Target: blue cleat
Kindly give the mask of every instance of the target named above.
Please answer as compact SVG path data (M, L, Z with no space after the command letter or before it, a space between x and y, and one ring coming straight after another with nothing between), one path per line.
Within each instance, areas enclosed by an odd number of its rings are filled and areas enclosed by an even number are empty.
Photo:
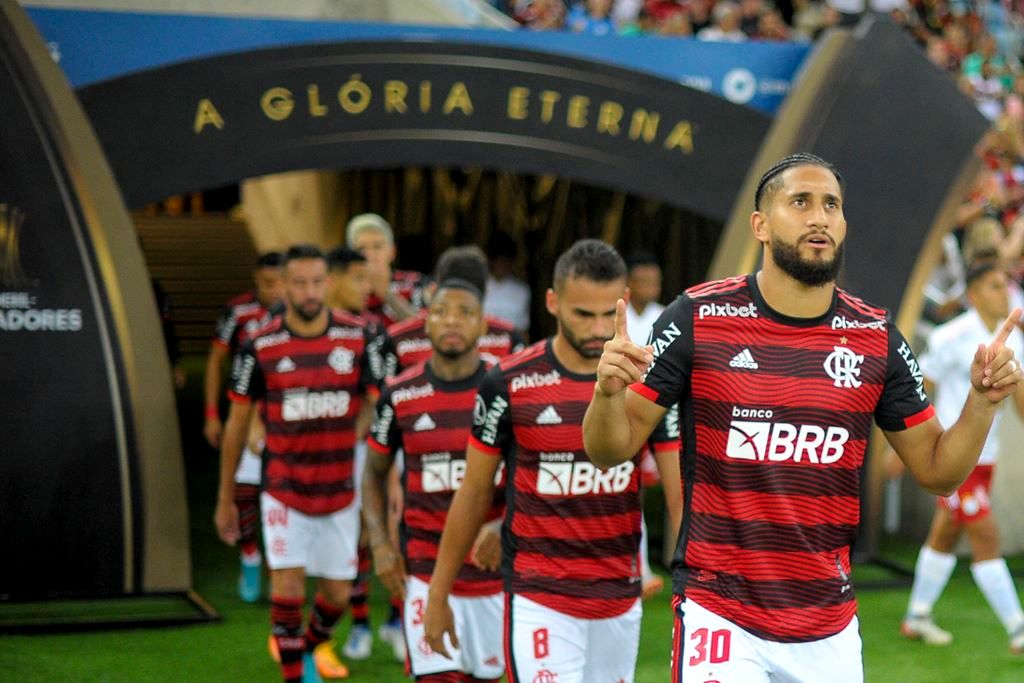
M262 568L261 564L248 564L242 560L241 565L241 570L238 581L238 590L240 599L244 602L249 603L255 603L261 598L261 590Z
M306 652L303 656L303 674L302 683L323 683L323 680L318 671L317 665L311 652Z

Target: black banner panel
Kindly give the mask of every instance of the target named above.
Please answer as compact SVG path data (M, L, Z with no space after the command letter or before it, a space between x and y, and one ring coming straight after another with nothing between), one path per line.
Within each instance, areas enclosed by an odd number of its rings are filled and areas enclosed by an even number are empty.
M0 564L0 594L7 596L122 593L124 582L124 517L122 506L125 457L124 434L115 421L117 387L112 392L107 359L110 349L101 329L106 313L97 308L95 264L91 263L75 206L68 206L67 183L55 161L53 148L5 50L0 65L0 216L0 407L5 425L0 456L0 495L4 512L0 519L0 533L8 559Z
M17 2L0 0L0 413L4 427L0 443L0 532L4 559L0 564L0 600L124 595L148 590L188 590L190 583L187 532L180 447L170 374L150 285L132 227L101 154L71 91Z
M764 114L656 77L608 65L526 50L467 44L422 42L355 42L274 49L191 62L148 71L84 88L78 93L114 170L128 204L135 207L180 192L219 186L253 176L306 168L364 169L413 166L468 166L528 173L547 173L658 200L724 221L751 160L771 122Z

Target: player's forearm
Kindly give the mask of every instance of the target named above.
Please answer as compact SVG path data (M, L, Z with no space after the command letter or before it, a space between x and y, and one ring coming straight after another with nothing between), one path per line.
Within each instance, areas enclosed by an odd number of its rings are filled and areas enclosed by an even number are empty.
M384 298L385 303L391 308L395 315L396 320L400 321L412 317L417 314L417 309L410 303L400 296L394 293L389 291Z
M998 406L972 389L969 393L962 412L958 420L938 438L928 477L918 477L919 483L929 491L944 496L951 495L967 477L975 466L989 434Z
M229 501L233 500L235 488L235 474L248 434L248 423L249 411L245 411L244 417L232 409L226 426L221 444L221 455L220 478L218 490L218 499Z
M364 470L362 485L362 512L367 531L367 536L371 549L382 543L389 543L388 531L386 522L387 516L386 510L387 490L387 468L382 474L374 464L368 463ZM370 453L369 458L380 457Z
M207 409L212 408L216 409L219 403L222 378L222 369L225 356L224 352L216 345L212 347L207 359L204 381L204 394L205 402L204 404Z
M450 593L457 575L474 542L486 516L493 497L493 488L489 490L469 485L465 482L455 495L449 508L446 522L439 546L437 558L429 587L431 598L446 599Z
M583 424L583 437L586 453L595 465L601 468L610 468L630 459L638 448L631 448L632 431L625 408L625 390L609 396L597 388L585 414Z

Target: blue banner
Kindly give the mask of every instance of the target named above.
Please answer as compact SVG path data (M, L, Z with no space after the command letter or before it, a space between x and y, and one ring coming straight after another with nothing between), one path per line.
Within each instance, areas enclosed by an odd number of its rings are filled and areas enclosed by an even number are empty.
M455 42L520 48L608 63L659 76L773 115L788 93L795 75L810 50L808 45L789 43L714 43L682 38L581 36L566 33L445 28L321 20L317 21L33 8L28 12L73 86L77 88L172 63L266 48L360 40L397 40Z

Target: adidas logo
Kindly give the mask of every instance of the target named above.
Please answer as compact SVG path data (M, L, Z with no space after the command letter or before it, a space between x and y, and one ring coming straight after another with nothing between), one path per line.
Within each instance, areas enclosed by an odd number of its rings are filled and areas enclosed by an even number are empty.
M552 425L561 424L563 421L561 417L557 412L553 406L549 405L540 413L536 419L536 424L541 425Z
M734 356L729 363L730 367L755 370L759 368L758 364L754 359L748 347L746 348Z
M497 655L494 656L491 656L484 660L484 664L488 666L498 667L502 665Z
M285 356L278 363L276 367L276 372L281 373L291 372L296 369L296 365L289 357Z
M428 431L436 428L436 424L428 414L424 412L416 421L413 426L414 431L420 432L421 431Z

